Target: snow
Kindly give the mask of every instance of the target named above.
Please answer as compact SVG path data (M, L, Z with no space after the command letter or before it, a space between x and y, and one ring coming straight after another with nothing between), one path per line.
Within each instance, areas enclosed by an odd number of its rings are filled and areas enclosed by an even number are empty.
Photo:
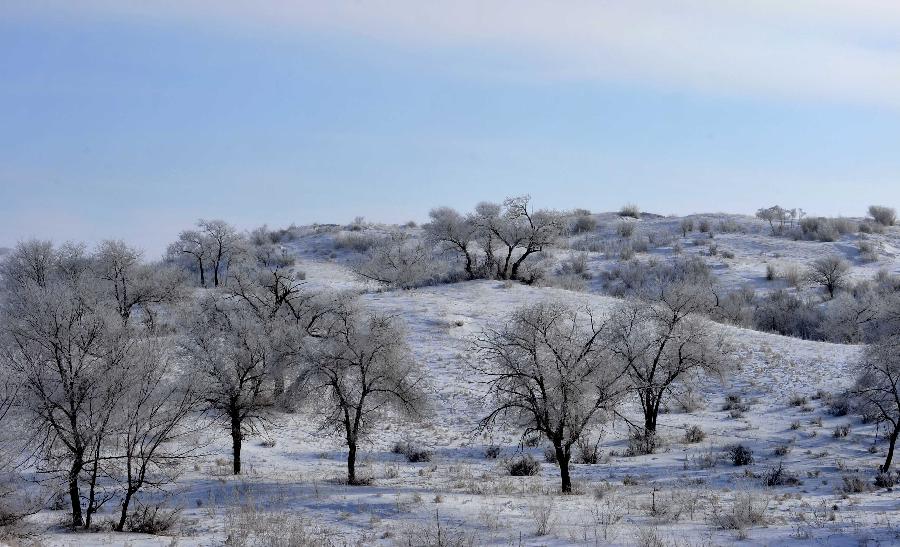
M354 487L341 484L346 456L339 437L323 437L303 413L283 415L244 446L245 475L236 478L227 474L230 461L226 435L170 489L171 501L183 508L177 537L100 533L66 534L59 525L65 512L48 510L31 517L45 545L221 545L225 541L226 523L240 520L242 506L305 524L315 543L366 545L422 544L439 522L445 535L480 545L638 544L655 534L666 544L883 545L900 543L900 494L882 489L859 493L842 493L843 478L861 474L867 482L883 457L884 443L870 454L875 428L852 416L831 417L819 392L838 393L850 385L859 348L790 338L721 325L737 355L735 370L722 379L708 377L695 384L706 404L689 414L674 409L660 418L665 447L651 455L626 457L627 431L621 419L607 425L601 446L604 461L597 465L573 465L577 494L559 496L556 465L543 463L540 477L508 477L502 460L524 449L542 461L543 447L521 448L516 432L497 430L488 439L473 432L483 412L484 394L470 371L473 337L485 327L496 326L515 307L545 299L561 300L603 312L618 301L601 295L488 281L473 281L406 291L381 291L357 278L347 266L349 255L329 252L328 235L316 234L290 244L311 287L358 291L369 306L404 318L414 355L428 371L434 393L433 414L417 423L391 418L364 446L361 474L373 477L373 485ZM771 237L758 221L745 217L704 215L715 222L735 217L749 233L717 233L714 241L735 253L734 259L711 258L722 281L733 288L747 282L762 287L768 260L801 264L835 251L853 261L853 276L870 278L881 266L899 272L897 230L874 236L885 248L879 264L858 261L852 235L830 244ZM767 505L765 522L740 533L713 525L713 517L731 511L734 500L748 495ZM408 439L436 452L429 463L410 463L390 451L393 443ZM765 487L759 476L780 462L801 481L798 485ZM754 464L736 468L721 454L734 442L753 449ZM750 408L739 417L722 410L726 395L738 392ZM641 231L677 227L679 218L639 220ZM682 442L685 425L698 425L708 436L699 444ZM547 535L536 535L538 515L551 513L552 528ZM589 253L592 272L613 263L598 253ZM499 460L486 459L483 452L488 443L503 447ZM832 436L836 425L851 425L848 437ZM686 254L701 251L689 243L697 234L682 240ZM711 468L701 464L710 453L720 457ZM781 444L790 450L779 457L772 451ZM805 396L805 405L791 405L794 396ZM614 231L614 217L609 216L605 229Z

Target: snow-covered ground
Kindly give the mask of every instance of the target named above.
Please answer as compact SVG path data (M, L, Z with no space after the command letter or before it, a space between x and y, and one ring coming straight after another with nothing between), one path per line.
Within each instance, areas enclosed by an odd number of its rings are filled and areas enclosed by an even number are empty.
M622 544L627 545L890 545L900 543L900 492L887 490L847 491L845 482L861 476L866 484L884 456L884 443L869 451L877 431L854 416L831 416L827 396L850 386L858 347L807 341L721 325L734 349L737 367L724 378L705 378L694 387L704 403L689 413L674 407L660 418L664 447L654 454L626 457L627 431L621 419L607 424L601 443L602 462L595 465L574 464L575 495L558 495L558 468L544 462L539 477L509 477L502 462L525 449L543 462L543 446L523 448L513 431L496 431L490 439L473 433L485 397L470 370L473 337L485 327L498 325L514 307L544 299L562 300L603 312L617 301L599 294L489 281L473 281L406 291L379 291L358 279L347 266L347 256L332 251L325 235L312 235L290 245L311 287L360 291L368 306L404 317L412 350L428 372L434 392L433 415L417 423L391 418L365 445L361 474L373 478L373 485L353 487L340 483L345 471L345 455L340 438L323 438L303 413L282 415L260 435L248 439L244 450L245 474L229 476L229 445L224 434L203 461L187 471L171 489L171 503L182 508L178 537L96 533L71 535L61 529L65 511L45 511L29 519L41 525L39 539L47 545L222 545L231 533L230 544L239 545L243 535L271 533L269 545L289 545L306 536L313 545L329 541L338 545L425 545L442 533L443 544L510 545ZM767 261L802 264L834 251L852 260L855 277L871 277L880 267L899 272L897 232L870 236L883 246L880 261L865 264L856 257L855 235L824 243L775 238L756 220L740 217L747 233L716 233L719 256L708 257L721 280L732 287L747 283L763 287ZM749 505L763 513L763 521L742 531L723 529L717 519ZM411 463L390 451L395 441L410 440L435 452L431 463ZM754 464L736 468L724 455L726 447L737 442L753 450ZM766 487L761 477L779 463L798 480L795 485ZM661 218L640 220L640 230L676 229L680 219ZM749 408L741 414L723 410L727 395L738 394ZM707 434L704 442L689 444L683 440L686 427L697 425ZM592 272L614 263L599 252L589 252ZM686 254L709 248L690 244L695 235L679 240ZM501 445L499 459L486 459L485 446ZM835 427L851 425L847 437L834 436ZM735 253L733 258L721 258L723 248ZM605 228L614 231L616 219L609 218ZM706 215L716 223L726 216ZM557 249L561 257L572 251Z

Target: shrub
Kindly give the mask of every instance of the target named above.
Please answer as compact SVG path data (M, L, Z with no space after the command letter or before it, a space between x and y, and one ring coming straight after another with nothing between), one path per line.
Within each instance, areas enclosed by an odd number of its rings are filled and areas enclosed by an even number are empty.
M180 509L165 509L158 505L152 506L138 505L127 517L125 525L125 529L131 532L158 535L168 531L174 527L178 520Z
M632 236L635 230L635 224L632 222L623 220L618 223L616 228L618 235L624 238L627 238Z
M397 442L392 449L393 453L405 456L408 462L413 463L430 462L433 456L433 452L415 445L410 442L405 441L403 442Z
M800 483L799 479L791 473L784 467L782 461L771 467L763 474L763 482L766 486L773 487L771 486L796 485Z
M710 234L712 230L711 222L707 219L701 219L699 222L698 229L701 233L705 233Z
M680 224L680 228L682 232L683 237L687 237L687 234L694 230L694 223L693 219L687 218L681 220Z
M884 234L884 226L880 224L872 222L867 221L860 224L858 229L860 234Z
M571 234L576 234L592 232L597 228L597 220L588 213L582 215L576 216L572 222L570 228Z
M790 397L790 405L797 407L806 405L808 402L808 398L805 396L797 394Z
M706 434L700 427L696 425L692 425L685 431L684 438L684 442L690 444L702 442L706 438Z
M525 454L521 456L513 459L506 463L506 468L511 476L537 476L540 472L540 463L533 457L529 454Z
M658 439L655 433L651 432L647 432L641 429L635 429L630 433L628 447L626 451L626 456L634 456L645 455L654 453L657 447Z
M896 221L896 211L892 208L883 206L871 205L868 210L869 215L879 224L883 226L893 226Z
M777 271L773 264L766 264L766 273L765 278L769 281L774 281L777 276Z
M714 510L711 514L712 523L722 530L743 530L750 526L760 525L766 523L766 513L769 503L767 499L748 493L735 496L731 506L731 510Z
M850 398L844 394L839 395L832 395L827 398L827 412L831 415L837 417L845 416L851 411L851 405Z
M620 216L625 217L640 218L640 209L636 204L630 203L625 205L620 209L619 214Z
M334 248L338 250L347 250L359 253L363 253L368 251L380 241L378 237L356 232L341 232L334 239Z
M745 412L749 410L749 405L743 402L742 398L740 394L733 393L726 395L725 402L722 409L724 411L729 411L736 410L741 412Z
M501 447L497 445L490 445L484 449L484 455L486 459L497 459L501 452Z
M751 449L740 444L736 444L728 448L728 455L734 466L745 466L753 463L753 454Z
M576 446L577 448L577 462L588 465L594 465L600 462L600 452L599 447L600 441L599 437L596 442L592 443L585 436L578 439Z
M833 438L844 438L848 436L852 427L848 424L844 424L842 425L837 425L833 431Z
M884 472L879 472L876 476L874 482L875 486L882 488L891 488L900 482L900 472L896 473L892 473L889 471Z
M842 478L842 483L838 490L843 494L863 493L868 491L869 487L865 480L860 475L844 475Z
M859 258L865 262L876 262L879 258L879 250L876 244L870 241L860 239L858 243Z
M786 444L778 445L773 449L773 455L781 457L786 455L791 451L790 446ZM799 422L795 422L798 424L799 426Z

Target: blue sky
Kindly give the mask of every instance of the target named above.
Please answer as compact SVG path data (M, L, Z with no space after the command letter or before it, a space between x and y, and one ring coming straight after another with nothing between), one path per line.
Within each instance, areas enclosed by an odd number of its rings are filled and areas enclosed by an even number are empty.
M469 210L476 202L529 192L540 207L612 210L629 201L657 213L748 212L775 203L820 214L861 215L871 202L900 206L900 13L895 2L800 0L786 7L777 2L686 1L679 12L660 0L621 2L349 2L234 3L197 0L142 2L87 0L77 3L10 0L0 8L0 247L30 237L95 241L118 236L158 256L170 240L199 217L222 217L242 227L316 222L346 222L358 215L377 221L424 220L430 207L446 204Z

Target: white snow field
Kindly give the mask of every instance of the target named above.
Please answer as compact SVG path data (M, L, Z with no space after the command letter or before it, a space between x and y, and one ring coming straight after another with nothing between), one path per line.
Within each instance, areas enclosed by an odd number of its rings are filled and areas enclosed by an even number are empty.
M596 293L594 282L587 293L493 281L470 281L403 291L383 290L359 280L346 265L346 255L334 252L322 236L310 235L290 244L311 287L361 291L365 304L403 317L414 354L427 371L433 391L432 414L416 423L392 417L363 447L361 474L372 479L371 486L343 485L346 453L340 438L318 434L313 420L302 412L279 415L263 432L245 441L243 475L231 476L228 437L224 435L168 489L171 503L182 508L179 525L167 536L103 533L70 533L64 530L65 511L46 511L28 518L41 529L33 539L47 545L211 546L216 545L634 545L900 545L900 491L871 487L871 472L883 461L886 444L874 444L876 429L853 415L835 416L828 409L829 395L850 387L859 347L808 341L717 324L732 345L736 367L723 378L700 378L692 385L698 403L689 412L674 404L659 420L664 446L652 455L627 456L627 427L622 418L613 418L604 426L599 464L573 464L574 494L560 495L557 465L544 462L544 444L524 448L516 431L496 430L488 437L474 433L486 399L470 370L473 337L486 326L499 326L513 308L545 299L562 300L603 312L618 301ZM723 283L734 288L746 282L764 290L766 263L802 264L834 251L851 261L856 279L871 278L880 267L899 272L897 229L869 236L881 246L880 260L868 264L858 260L854 234L826 243L772 237L761 221L732 215L705 215L716 222L731 218L747 231L715 234L719 255L706 257ZM503 462L524 449L542 462L540 476L510 477ZM431 462L411 463L390 449L404 439L435 452ZM736 442L753 450L753 464L735 467L724 452ZM677 229L680 218L638 220L640 230ZM779 465L795 480L779 486L764 486L764 476ZM587 251L590 271L597 273L615 263L598 251ZM707 435L700 443L685 443L684 434L689 426L699 426ZM728 395L740 395L745 411L723 410ZM696 235L678 240L685 253L697 253L709 246L690 244ZM552 250L557 260L571 255L577 236L564 248ZM489 444L502 447L497 460L484 457ZM730 526L733 515L747 518L747 526ZM850 425L847 436L835 436L836 427ZM637 417L635 409L624 408L624 417ZM614 231L614 219L600 217ZM665 259L665 248L652 253Z

